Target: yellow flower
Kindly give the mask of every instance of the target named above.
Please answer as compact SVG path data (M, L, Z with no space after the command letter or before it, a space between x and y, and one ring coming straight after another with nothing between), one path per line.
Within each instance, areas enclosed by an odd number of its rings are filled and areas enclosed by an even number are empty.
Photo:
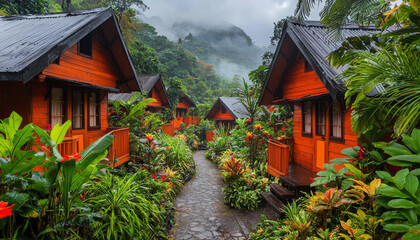
M266 136L269 132L266 130L262 132L265 134Z
M259 124L255 124L255 126L254 126L256 130L260 131L261 129L261 124L257 123Z
M152 141L154 137L154 135L150 133L148 133L144 136L146 136L146 139L150 142L148 143L152 142Z
M247 132L246 134L248 137L252 137L253 134L251 132Z

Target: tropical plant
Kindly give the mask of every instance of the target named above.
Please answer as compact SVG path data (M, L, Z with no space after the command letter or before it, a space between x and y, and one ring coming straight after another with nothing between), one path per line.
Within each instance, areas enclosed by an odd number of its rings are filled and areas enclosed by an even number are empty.
M153 239L157 237L162 237L159 232L155 232L153 225L158 224L162 221L162 217L157 206L148 201L145 197L138 193L139 185L135 184L136 175L128 176L121 178L111 175L101 177L101 181L93 181L86 190L90 196L85 202L92 207L92 211L99 213L102 217L93 225L93 229L92 237L99 239L131 239L135 238L144 239Z

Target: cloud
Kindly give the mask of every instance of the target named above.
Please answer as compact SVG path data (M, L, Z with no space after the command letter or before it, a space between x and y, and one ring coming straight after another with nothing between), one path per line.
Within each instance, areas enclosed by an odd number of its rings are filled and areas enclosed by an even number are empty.
M159 17L163 22L170 23L185 20L189 20L201 24L215 25L221 22L228 22L242 28L253 40L256 45L261 46L266 46L270 44L269 40L273 32L273 23L286 17L294 14L294 10L296 6L297 0L211 0L143 0L151 8L143 14L149 18L155 16ZM318 10L316 8L309 19L316 19Z

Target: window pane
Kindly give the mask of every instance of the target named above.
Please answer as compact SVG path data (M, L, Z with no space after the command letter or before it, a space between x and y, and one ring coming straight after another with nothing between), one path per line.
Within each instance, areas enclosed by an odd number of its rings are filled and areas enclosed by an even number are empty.
M57 123L62 124L63 124L65 116L65 106L64 89L60 88L52 88L51 91L51 126L54 127Z
M98 95L97 93L91 93L91 95L89 98L89 127L99 127L100 125L100 119L99 121L100 111L99 113L100 105Z
M85 117L84 108L84 97L83 92L78 91L74 90L76 91L73 91L72 101L73 105L72 103L73 112L72 110L73 115L72 119L73 129L83 129L84 127L84 115Z
M311 133L312 123L312 116L311 112L312 104L311 102L304 102L303 113L303 132L306 133Z
M325 136L326 132L326 104L324 103L316 103L316 134L318 135Z
M331 131L330 136L338 138L342 138L342 112L341 105L339 101L334 101L332 107L331 120L330 125L331 123L331 128L330 126Z

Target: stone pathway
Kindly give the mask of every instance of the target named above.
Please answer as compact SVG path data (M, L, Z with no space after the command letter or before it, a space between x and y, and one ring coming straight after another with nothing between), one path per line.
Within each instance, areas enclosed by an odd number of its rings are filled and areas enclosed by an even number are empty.
M247 239L251 229L257 224L261 214L265 214L272 219L276 217L272 210L268 207L262 207L253 211L239 210L231 209L224 204L224 198L222 190L224 184L222 180L222 176L218 174L219 170L215 164L209 161L204 158L204 151L199 151L194 154L197 170L196 177L185 185L177 197L175 203L175 219L174 226L171 232L172 237L170 239L180 240L189 239L236 239L238 240Z

